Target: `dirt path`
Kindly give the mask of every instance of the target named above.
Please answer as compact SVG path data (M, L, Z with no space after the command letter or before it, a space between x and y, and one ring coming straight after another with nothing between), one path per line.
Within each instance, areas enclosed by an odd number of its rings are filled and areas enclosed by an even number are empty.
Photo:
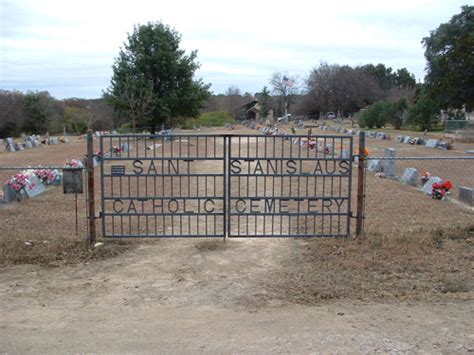
M304 353L315 351L336 352L364 352L369 351L394 352L461 352L474 351L474 339L472 317L474 309L472 302L449 301L433 303L332 301L322 302L313 306L299 305L288 301L287 292L281 285L282 267L305 240L230 240L224 244L219 240L184 240L180 239L145 243L134 250L115 258L80 265L46 269L34 266L11 266L3 269L0 275L0 353L116 352L123 353L189 352Z

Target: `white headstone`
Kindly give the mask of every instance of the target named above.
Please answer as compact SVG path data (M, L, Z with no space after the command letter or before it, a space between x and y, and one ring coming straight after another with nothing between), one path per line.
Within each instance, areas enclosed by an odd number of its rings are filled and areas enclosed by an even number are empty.
M406 168L402 178L402 180L409 185L413 186L417 186L418 181L419 177L419 174L416 168Z
M370 171L375 172L381 172L382 170L382 161L377 159L372 159L368 161L367 169Z
M7 144L8 144L12 145L13 143L13 138L9 137L10 138L6 138L6 140Z
M430 139L426 142L425 146L431 148L436 148L438 145L438 141L434 139Z
M408 144L410 143L411 137L409 136L404 136L404 138L403 143Z
M436 183L438 183L442 181L442 179L436 176L433 176L429 178L426 183L422 186L421 191L429 195L433 194L432 193L432 185Z
M33 145L31 141L26 141L25 144L25 148L28 149L32 149L33 147Z
M381 132L378 132L376 135L376 139L380 140L384 140L385 138L385 133Z
M43 183L36 175L33 174L28 177L28 183L25 187L25 189L27 196L31 198L36 196L46 191L46 189Z

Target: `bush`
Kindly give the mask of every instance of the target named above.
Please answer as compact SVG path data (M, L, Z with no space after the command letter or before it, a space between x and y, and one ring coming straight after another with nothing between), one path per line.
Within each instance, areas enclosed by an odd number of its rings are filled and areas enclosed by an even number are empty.
M198 118L189 118L185 120L180 126L184 129L191 129L195 127L221 127L228 123L236 123L232 115L226 112L220 111L216 112L209 112L201 114Z
M403 98L399 101L394 103L381 100L376 102L368 107L360 113L359 118L359 127L366 127L370 129L375 127L380 128L384 127L387 123L391 123L396 129L401 129L402 119L403 115L402 114L406 107L406 102Z

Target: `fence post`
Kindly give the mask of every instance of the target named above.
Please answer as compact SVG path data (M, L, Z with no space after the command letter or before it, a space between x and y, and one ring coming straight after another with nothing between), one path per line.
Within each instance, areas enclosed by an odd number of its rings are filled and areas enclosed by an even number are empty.
M89 244L94 244L96 240L96 234L95 211L95 202L94 179L94 163L93 140L93 133L90 128L87 132L87 180L88 188L87 192L88 208L88 215L89 231L88 240Z
M365 185L364 187L365 179L365 132L361 131L359 134L359 143L358 168L358 174L357 197L356 235L358 236L362 234L363 218L364 218L363 214L365 198L364 194L365 190Z

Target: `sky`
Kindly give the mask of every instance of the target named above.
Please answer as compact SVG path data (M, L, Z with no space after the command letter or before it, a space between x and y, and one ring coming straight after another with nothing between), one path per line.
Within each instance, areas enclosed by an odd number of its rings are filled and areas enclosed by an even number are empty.
M58 99L73 97L84 98L99 98L110 83L113 63L134 25L160 21L172 27L182 35L181 48L187 51L197 50L200 67L195 76L212 85L211 89L215 94L224 93L231 85L239 87L240 91L254 93L269 85L269 79L274 72L281 72L297 78L301 87L312 69L322 62L351 66L382 63L395 69L405 67L414 74L417 80L423 81L426 63L421 40L442 23L446 22L466 4L472 5L474 1L438 0L347 0L237 1L131 0L127 1L91 0L72 1L66 0L0 0L0 90L45 90Z

